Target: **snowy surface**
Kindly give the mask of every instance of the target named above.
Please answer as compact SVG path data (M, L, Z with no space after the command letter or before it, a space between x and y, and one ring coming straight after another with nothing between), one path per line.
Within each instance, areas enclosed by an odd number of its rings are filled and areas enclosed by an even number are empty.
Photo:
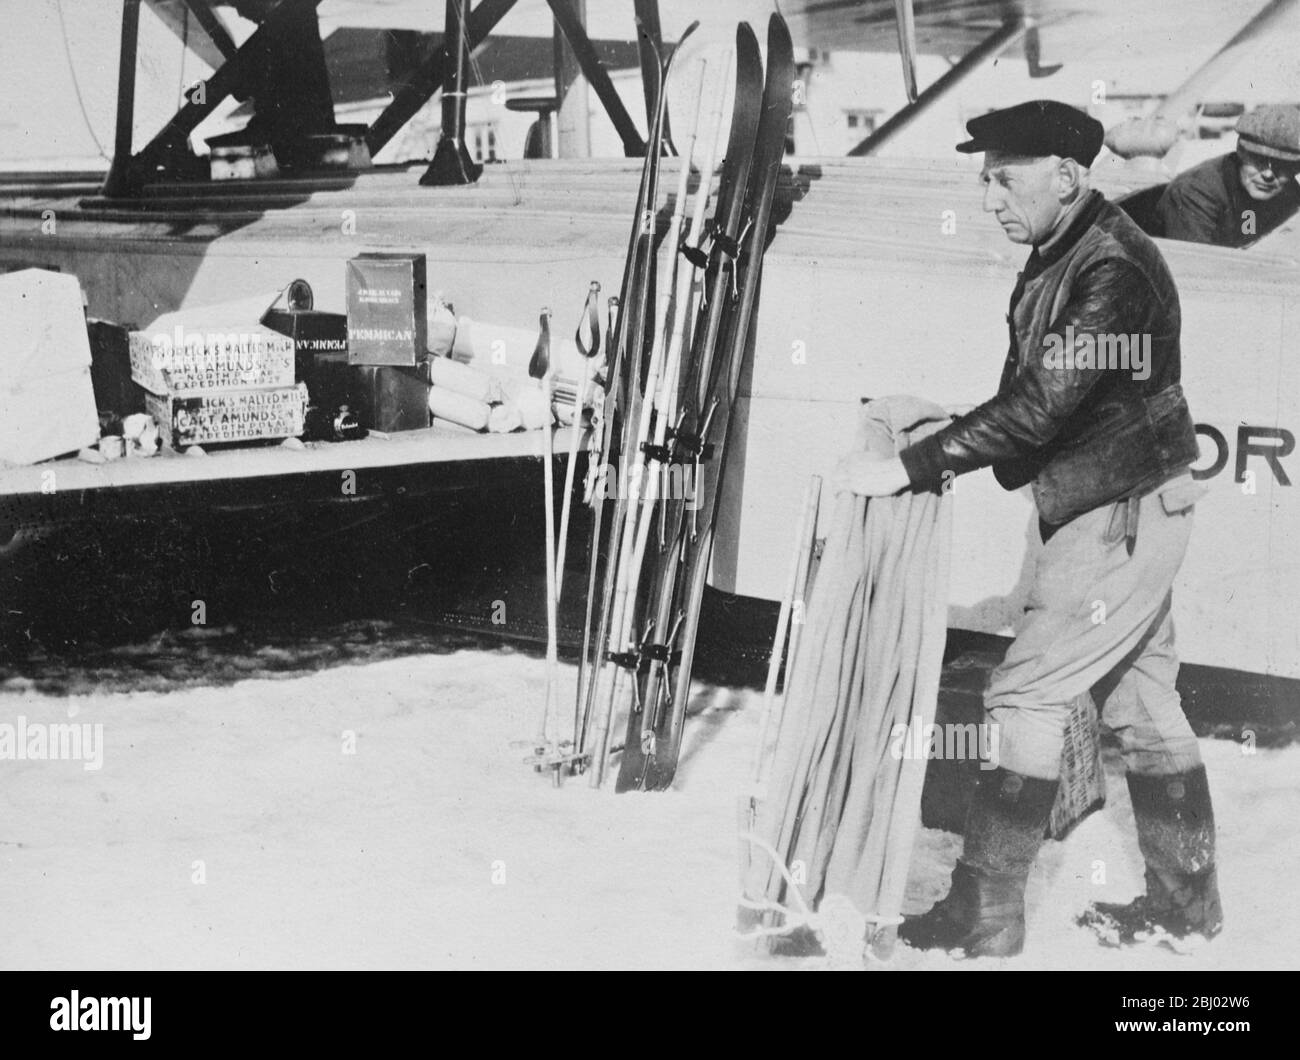
M136 681L83 679L66 688L14 676L0 682L0 721L103 723L104 765L96 772L69 761L0 761L0 968L816 968L819 961L762 957L732 938L737 882L736 810L758 724L758 692L698 687L677 791L616 796L575 777L558 789L526 767L513 742L531 734L544 685L544 660L507 648L474 648L369 661L346 651L328 668L280 675L250 665L255 676L222 684L155 676ZM1109 805L1061 844L1048 843L1031 878L1027 952L1013 960L963 962L899 947L895 968L1290 968L1299 963L1300 925L1293 898L1300 867L1300 747L1246 754L1235 743L1203 741L1218 815L1225 933L1194 956L1101 950L1071 919L1090 899L1127 899L1140 888L1141 868L1124 784L1112 770ZM919 911L943 893L960 842L947 833L925 832L915 855L907 912Z

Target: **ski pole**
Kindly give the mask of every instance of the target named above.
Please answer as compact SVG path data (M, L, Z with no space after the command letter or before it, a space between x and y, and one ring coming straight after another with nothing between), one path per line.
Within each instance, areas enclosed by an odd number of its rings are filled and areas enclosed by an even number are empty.
M765 682L762 723L753 763L753 784L756 792L763 779L766 747L777 700L776 689L786 640L789 633L793 607L810 560L821 493L822 481L820 476L812 476L807 488L795 535L795 551L779 613L776 633ZM786 679L782 687L781 701L783 705L789 689L794 659L791 653L786 662ZM796 624L802 624L803 618L801 614L796 620ZM791 635L791 645L793 649L794 639Z
M806 530L807 536L803 553L803 559L798 568L798 576L794 589L793 599L800 608L801 614L792 616L787 653L787 658L792 661L797 657L802 631L807 623L803 611L808 601L810 577L815 563L817 524L821 509L821 480L817 477L817 495L814 501L810 522ZM779 743L787 704L790 685L790 670L787 666L787 676L775 704L776 730L772 737L774 742Z
M592 430L588 444L589 461L584 492L584 503L592 508L592 530L589 547L589 568L582 652L580 659L574 709L574 750L580 757L584 751L589 719L590 696L587 691L596 668L592 658L593 620L599 557L600 525L603 498L596 493L605 487L606 463L606 448L602 440L607 427L605 423L604 401L593 404ZM613 294L607 301L608 318L605 339L605 366L603 370L603 386L608 396L618 360L618 348L621 317L621 298Z
M820 476L813 476L809 481L801 514L796 529L792 562L781 603L765 682L759 735L755 744L751 770L751 785L749 793L740 797L737 816L740 842L740 879L742 896L746 895L752 864L754 844L761 842L755 836L759 823L769 732L776 701L776 689L801 572L805 569L811 548L808 524L815 521L821 483ZM792 652L786 665L786 677L783 692L789 688L794 660Z
M547 423L543 429L546 571L547 639L546 678L544 703L538 719L537 740L540 752L550 743L548 731L558 670L558 632L557 627L554 507L554 481L552 461L553 435L551 392L553 379L550 360L549 308L543 307L539 319L539 338L528 368L530 377L539 380L545 405Z
M594 360L599 354L601 339L598 305L601 286L598 281L591 281L582 317L575 332L575 342L583 358L581 375L575 395L558 546L556 561L557 577L555 596L558 604L563 592L564 568L579 436L581 432L582 412L589 387ZM583 340L582 325L585 320L592 338L589 345Z

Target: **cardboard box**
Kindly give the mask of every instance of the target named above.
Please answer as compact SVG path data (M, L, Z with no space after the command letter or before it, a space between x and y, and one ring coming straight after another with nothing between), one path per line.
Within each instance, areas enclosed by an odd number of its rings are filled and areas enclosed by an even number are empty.
M294 340L256 324L225 330L191 328L178 323L168 330L158 326L147 331L135 331L130 334L130 357L132 378L151 393L164 396L199 391L261 387L292 386L295 382Z
M307 390L302 385L173 395L146 394L146 409L159 425L161 436L173 448L264 439L282 439L299 436L303 432Z
M76 277L37 269L26 269L0 275L0 320L4 321L4 340L0 345L0 461L28 464L58 456L95 443L100 433L91 374L91 355L80 285Z
M426 260L424 254L367 253L346 262L346 280L349 362L353 364L414 367L427 354L427 301Z

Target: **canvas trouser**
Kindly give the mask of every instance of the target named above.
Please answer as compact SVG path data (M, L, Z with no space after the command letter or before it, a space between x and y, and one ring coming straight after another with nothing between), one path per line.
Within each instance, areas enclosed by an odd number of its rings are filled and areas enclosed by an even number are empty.
M1174 686L1178 669L1171 612L1171 588L1185 553L1193 521L1193 505L1205 489L1185 473L1138 499L1103 506L1072 520L1048 539L1036 563L1022 627L1001 664L994 671L984 699L988 722L995 728L998 765L1023 775L1051 780L1057 777L1072 700L1091 689L1102 708L1102 722L1118 736L1129 772L1160 775L1186 771L1200 764L1199 749Z

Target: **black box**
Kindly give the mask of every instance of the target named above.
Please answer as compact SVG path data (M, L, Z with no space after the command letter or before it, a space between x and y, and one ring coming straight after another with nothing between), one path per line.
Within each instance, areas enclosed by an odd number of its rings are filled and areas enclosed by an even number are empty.
M292 337L295 342L295 380L306 383L312 404L333 413L341 404L355 405L349 373L345 370L348 362L347 319L346 315L313 310L296 310L271 308L260 318L263 325L281 334Z
M429 384L423 369L379 366L353 366L349 368L355 389L356 404L353 409L361 425L368 429L387 433L428 427L430 422L428 403Z
M91 351L91 378L97 409L102 413L111 413L119 418L145 411L144 391L132 380L129 344L131 326L92 319L87 322L89 343Z
M405 253L366 253L346 262L346 284L349 362L358 365L387 365L413 367L427 355L427 291L425 255Z

